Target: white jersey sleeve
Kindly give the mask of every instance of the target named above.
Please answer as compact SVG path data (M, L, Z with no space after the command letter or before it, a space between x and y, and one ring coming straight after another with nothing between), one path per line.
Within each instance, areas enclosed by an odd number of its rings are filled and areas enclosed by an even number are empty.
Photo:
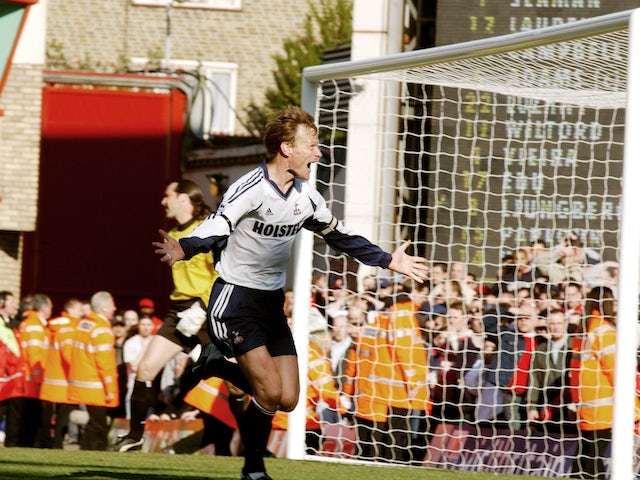
M312 190L310 197L311 201L316 205L314 216L305 223L304 227L321 235L330 246L350 256L367 265L376 266L387 268L391 260L391 255L372 243L367 239L355 233L350 229L345 226L333 216L324 199L317 190Z

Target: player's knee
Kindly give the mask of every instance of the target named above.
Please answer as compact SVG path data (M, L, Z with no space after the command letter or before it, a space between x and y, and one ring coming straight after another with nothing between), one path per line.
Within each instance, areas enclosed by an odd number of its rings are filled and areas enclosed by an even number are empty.
M280 403L281 393L281 388L278 388L279 385L259 383L254 383L253 386L254 391L253 396L260 405L269 410L275 410Z
M288 412L292 411L296 406L298 402L299 395L294 392L288 394L284 391L280 401L279 410L283 411Z
M295 400L285 401L283 400L280 405L278 409L285 412L290 412L294 410L298 402L297 401L297 397Z

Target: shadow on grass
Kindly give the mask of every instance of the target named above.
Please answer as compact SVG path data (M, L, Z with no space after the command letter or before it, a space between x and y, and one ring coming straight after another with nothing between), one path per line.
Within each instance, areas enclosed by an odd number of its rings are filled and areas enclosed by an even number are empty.
M0 480L60 480L64 479L79 480L191 480L239 480L240 465L235 462L231 465L211 464L200 456L189 458L170 458L166 456L140 455L125 456L101 455L102 452L78 452L72 456L68 455L57 456L54 452L46 450L24 449L12 451L0 448Z
M218 477L214 472L207 472L206 476L203 474L197 475L187 472L182 476L180 472L173 470L165 473L137 471L133 472L129 469L121 468L114 466L105 466L101 468L77 466L53 462L46 462L47 467L43 468L43 464L35 464L31 462L12 462L0 461L0 480L59 480L63 479L84 480L200 480L206 478L213 480L238 480L238 475L229 476L229 474L220 473ZM74 471L64 473L56 473L55 471L62 467L69 468ZM29 470L29 466L33 466L35 469ZM15 468L6 468L10 465Z
M69 474L54 475L40 474L31 474L11 473L11 480L54 480L63 479L86 480L115 480L113 479L122 480L203 480L204 476L181 476L177 477L174 473L162 474L152 473L146 474L142 473L112 472L108 472L101 470L91 471L93 470L88 470ZM229 477L215 477L215 480L238 480L238 476ZM5 478L1 473L0 478Z

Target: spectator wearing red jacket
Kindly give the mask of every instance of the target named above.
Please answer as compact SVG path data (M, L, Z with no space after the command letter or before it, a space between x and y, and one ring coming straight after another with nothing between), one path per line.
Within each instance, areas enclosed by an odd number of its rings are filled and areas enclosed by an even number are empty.
M24 388L24 367L18 339L15 332L11 327L11 322L18 313L18 300L10 291L0 291L0 371L5 372L0 379L0 400L7 424L5 442L5 446L17 446L19 430L18 414L22 401L20 397Z

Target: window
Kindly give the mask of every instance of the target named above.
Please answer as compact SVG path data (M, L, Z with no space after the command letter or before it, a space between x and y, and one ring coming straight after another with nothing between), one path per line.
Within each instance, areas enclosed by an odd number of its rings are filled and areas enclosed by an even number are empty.
M222 62L199 62L191 60L172 60L163 62L163 67L172 70L182 70L187 73L182 74L186 79L188 84L193 86L192 106L189 119L192 130L197 134L206 138L212 135L231 135L235 134L237 78L237 64ZM134 69L144 70L148 62L147 58L132 58L131 63Z

